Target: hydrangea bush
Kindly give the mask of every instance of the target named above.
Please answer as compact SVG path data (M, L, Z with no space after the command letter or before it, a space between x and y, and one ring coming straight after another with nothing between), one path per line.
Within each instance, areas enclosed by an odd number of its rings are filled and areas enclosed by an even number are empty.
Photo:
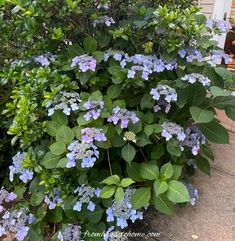
M171 215L174 211L174 205L190 203L194 206L198 198L198 190L189 182L196 168L210 176L210 166L209 161L214 159L209 143L227 144L229 140L228 131L217 121L215 109L224 109L229 118L235 120L235 97L223 87L234 78L223 64L229 63L230 57L217 47L217 43L213 39L214 35L229 31L230 25L221 21L208 20L194 7L186 4L180 8L161 6L155 1L68 0L64 1L47 0L37 1L0 1L1 41L4 55L1 60L1 89L4 94L1 127L7 131L8 136L4 135L4 167L10 174L0 192L0 238L9 232L18 240L114 240L112 233L127 228L130 223L143 219L145 210L151 205L164 214ZM100 237L92 238L83 234L87 231L104 233Z

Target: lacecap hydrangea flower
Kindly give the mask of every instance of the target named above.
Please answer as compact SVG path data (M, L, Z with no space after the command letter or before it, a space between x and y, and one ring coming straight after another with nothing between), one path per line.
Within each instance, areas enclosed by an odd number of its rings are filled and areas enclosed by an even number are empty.
M99 152L97 147L92 143L79 142L77 139L76 141L74 141L68 146L68 150L71 151L66 155L68 159L68 161L66 167L69 168L75 167L76 165L76 161L81 160L81 166L82 168L86 168L93 167L95 162L99 156Z
M194 206L199 197L199 193L197 189L195 188L194 187L191 183L188 183L184 182L184 183L188 190L190 197L190 201L191 205L192 205Z
M82 136L82 142L85 143L93 143L95 141L106 141L107 139L104 133L103 134L103 130L98 128L84 128L81 130Z
M122 129L127 128L130 121L134 124L136 124L139 120L139 118L137 117L135 112L131 112L126 109L121 108L118 106L114 108L112 112L112 115L108 117L107 121L110 122L111 122L115 125L116 125L120 122L121 127Z
M56 56L49 53L43 55L41 55L33 58L34 61L41 64L43 66L48 66L52 63L51 62L55 61Z
M169 103L177 101L177 95L176 90L167 85L161 85L159 84L156 88L152 88L150 92L151 95L154 100L158 101L158 104L153 107L154 111L155 112L159 112L157 111L161 110L161 106L164 106L165 108L165 112L168 113L171 107L171 104Z
M96 0L94 1L96 5L97 3L97 9L102 9L107 10L111 7L111 3L110 0Z
M26 157L26 153L24 152L18 152L12 159L12 165L9 167L10 171L10 181L13 182L15 173L16 174L20 174L19 178L25 183L26 183L34 178L33 177L34 173L31 171L27 169L22 166L24 162Z
M85 241L81 239L81 226L70 224L68 224L67 227L60 231L59 231L57 236L58 240L63 241Z
M186 61L190 63L194 61L195 60L199 61L197 62L201 62L203 61L203 57L201 52L198 50L194 48L188 46L183 48L178 51L178 54L183 60L186 56Z
M101 16L94 20L93 22L93 26L95 27L99 24L104 24L108 27L115 23L114 19L111 17L109 17L105 15L106 16Z
M206 27L212 30L217 29L222 32L228 32L232 27L231 23L227 21L219 20L208 19L206 23Z
M49 195L45 196L44 202L47 204L49 209L52 210L56 208L57 206L61 206L63 208L64 204L63 206L63 201L61 197L61 193L58 188L54 188L53 192L49 193Z
M3 206L1 206L5 203L9 203L13 201L17 198L17 195L13 192L8 192L3 186L0 191L0 213L3 212Z
M126 234L119 231L115 231L115 227L114 226L110 226L112 227L108 228L108 230L104 233L103 238L104 241L127 241L129 240L127 236L125 235Z
M83 105L83 106L87 111L87 112L84 116L84 118L88 121L92 119L96 120L97 119L98 119L101 114L101 113L104 108L104 102L101 100L90 100L86 101Z
M91 187L87 185L82 184L84 185L79 186L74 192L75 194L76 192L79 198L75 205L74 204L73 210L80 212L82 209L83 205L86 205L87 210L94 211L96 206L92 199L96 197L96 198L99 197L101 190L102 189L96 188Z
M143 212L141 211L134 210L131 204L131 198L135 191L135 189L127 188L125 191L124 196L120 202L121 203L117 203L114 199L111 207L110 207L106 210L107 218L107 222L116 222L116 225L122 229L126 228L128 225L128 220L131 220L133 224L136 220L140 219L141 221L143 218Z
M76 111L79 110L79 106L78 105L81 101L79 94L75 92L71 93L62 91L61 92L52 99L54 100L49 100L46 105L46 108L48 108L48 116L49 116L53 115L56 110L62 110L64 114L68 116L70 115L72 111Z
M207 77L201 74L195 73L191 73L193 74L186 75L180 79L187 82L193 84L197 82L201 83L204 86L210 86L211 82L211 80Z
M165 137L166 141L172 140L170 139L174 137L172 136L176 136L176 138L180 141L184 141L186 137L185 132L184 134L184 129L175 123L169 122L164 122L162 126L163 130L161 135L164 137Z
M190 127L185 130L186 137L182 144L182 146L186 146L190 148L191 148L192 154L196 156L198 153L202 145L206 144L206 139L204 135L201 132L198 127L194 126Z
M82 72L86 72L90 70L91 71L95 72L96 70L96 66L97 62L95 58L86 54L83 55L74 57L72 60L71 68L72 67L78 66L80 71Z
M18 210L8 211L6 211L2 217L0 221L0 237L7 234L7 232L13 233L15 235L15 239L19 241L23 241L26 237L28 234L30 224L32 224L33 223L35 219L33 214L30 214L28 209L26 208L22 208Z
M226 64L230 64L232 60L231 56L227 54L222 50L212 50L210 53L210 59L212 62L212 64L217 65L215 64L220 64L223 59L225 63ZM210 63L209 59L208 62L209 63Z
M165 70L172 70L176 68L177 68L177 62L173 61L167 64L165 64L163 59L159 59L154 55L147 55L137 54L133 56L130 56L126 53L110 51L107 51L104 55L104 61L108 60L110 56L114 56L112 57L119 62L120 62L120 67L125 68L128 64L132 66L130 67L129 68L127 77L131 79L135 77L137 73L137 72L141 72L141 76L144 80L148 80L150 75L153 73L159 73L164 71Z

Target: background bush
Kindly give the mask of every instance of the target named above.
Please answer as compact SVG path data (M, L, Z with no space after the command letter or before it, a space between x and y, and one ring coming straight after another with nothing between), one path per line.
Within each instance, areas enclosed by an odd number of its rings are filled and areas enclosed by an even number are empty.
M195 204L199 193L190 183L190 178L197 168L210 176L210 161L214 158L208 142L223 144L229 143L228 133L215 117L215 108L224 109L231 119L235 119L235 101L230 92L223 90L226 82L232 81L233 76L220 62L230 62L230 57L218 49L216 41L212 40L213 35L228 31L230 27L226 22L208 20L188 1L168 1L164 7L160 6L158 1L56 1L52 0L30 1L10 1L1 1L1 83L1 158L3 185L5 189L0 190L0 210L7 218L0 220L0 236L9 231L15 234L17 240L77 240L81 239L92 240L87 236L83 237L85 232L106 232L104 240L112 240L109 233L126 228L130 222L143 218L143 211L151 205L168 216L174 212L174 205L188 203ZM15 225L9 225L15 219ZM102 236L94 240L103 240Z

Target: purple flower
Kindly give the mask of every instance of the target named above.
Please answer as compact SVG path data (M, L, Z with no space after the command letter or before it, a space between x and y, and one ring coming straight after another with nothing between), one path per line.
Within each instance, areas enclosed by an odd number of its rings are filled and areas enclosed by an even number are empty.
M96 70L96 63L97 65L96 59L91 56L90 56L86 54L83 55L74 57L72 60L71 68L72 67L74 67L78 65L81 72L86 72L90 70L91 71L95 72Z
M166 121L162 126L163 130L162 132L162 136L166 138L166 141L168 141L174 136L176 136L179 141L185 141L183 140L187 137L186 136L182 127L179 126L175 123L170 122L166 123Z
M90 100L86 102L83 105L86 110L88 110L88 111L84 116L84 117L88 122L90 119L94 119L94 120L98 119L101 114L102 111L104 107L104 102L100 100L96 100L90 101Z
M93 143L95 141L106 141L107 139L102 129L94 128L84 128L81 130L82 136L82 142L87 143Z
M209 78L201 74L195 73L191 73L193 74L185 75L185 76L181 78L181 80L186 81L192 84L196 83L197 82L201 83L204 86L210 86L210 84L211 82Z
M109 122L113 122L115 126L119 121L122 129L127 128L128 125L130 121L131 120L133 124L136 124L139 120L140 119L136 116L135 112L131 112L125 109L123 109L117 106L113 110L113 115L110 116L107 121Z

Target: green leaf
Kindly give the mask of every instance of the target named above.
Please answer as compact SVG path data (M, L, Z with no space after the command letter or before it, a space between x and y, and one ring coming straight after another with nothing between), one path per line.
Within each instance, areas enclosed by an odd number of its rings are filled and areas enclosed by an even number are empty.
M140 182L144 181L144 180L140 175L140 166L141 168L140 164L133 162L131 162L129 166L128 164L126 168L128 176L129 177L135 181Z
M68 159L67 158L63 158L59 160L56 167L59 168L66 168L68 161Z
M166 198L161 196L157 196L155 197L154 195L153 199L153 203L155 208L156 209L162 213L166 214L167 215L172 215L174 212L174 207L172 203Z
M173 156L175 156L180 157L182 153L180 147L179 143L173 139L171 139L167 144L167 149L168 153L169 153Z
M135 134L139 133L142 129L142 125L141 121L138 121L138 122L134 124L131 122L128 124L128 130L134 132Z
M195 106L191 106L193 107L190 107L190 112L195 123L208 123L212 121L214 117L214 113L211 111L205 110Z
M29 230L28 235L29 240L37 241L41 241L43 239L42 235L38 234L34 228L35 227L31 227Z
M59 123L53 121L49 121L47 122L46 123L46 130L48 134L52 136L56 136L56 134L58 130L61 126Z
M231 91L225 90L221 88L216 86L212 86L210 89L211 92L214 98L219 97L223 96L221 97L229 96L231 95Z
M185 185L182 183L178 181L173 180L169 182L168 185L169 188L168 189L167 195L168 199L174 203L180 203L189 202L190 198L188 191Z
M213 122L206 124L201 124L199 125L200 129L204 135L205 135L208 140L214 143L221 144L228 144L229 142L229 136L227 131L223 126L218 123L214 121Z
M114 84L118 84L122 83L125 78L126 78L127 74L120 66L112 66L108 68L108 72L112 75L112 81Z
M50 150L52 154L53 153L55 155L60 155L64 153L65 151L66 153L66 147L65 143L61 141L58 141L56 142L50 146Z
M126 162L131 163L131 162L134 158L136 154L136 151L134 147L129 143L127 143L122 149L121 153L123 158Z
M121 91L120 85L112 85L108 88L107 93L107 95L112 99L114 99L118 97L119 95L120 97Z
M52 119L55 123L56 122L62 126L62 125L67 126L68 124L68 119L66 115L62 112L61 111L57 111L53 114Z
M96 205L96 209L93 211L88 213L87 217L90 223L97 224L101 221L104 211L100 206Z
M235 108L231 107L229 107L229 106L225 108L225 112L226 114L230 119L235 121Z
M140 167L140 173L141 177L145 178L147 180L154 180L158 178L159 174L159 169L157 165L155 164L146 163L142 163Z
M154 130L154 125L145 125L144 131L147 137L148 137L153 134Z
M172 177L173 173L173 167L171 163L169 162L165 164L161 167L160 171L161 177L165 177L163 178L168 179Z
M49 152L47 153L46 153L41 162L41 163L44 167L48 169L52 169L57 167L57 164L60 158L61 157L53 154L54 153Z
M104 199L112 197L116 189L116 186L105 186L102 190L101 189L100 198L104 198Z
M200 170L207 175L210 176L210 164L207 159L200 156L197 156L196 159L196 164L199 169Z
M58 141L61 141L65 143L66 144L70 144L73 140L75 136L73 131L69 127L63 126L61 127L60 128L57 132L56 137L57 142Z
M49 210L47 215L49 223L50 222L60 223L63 219L63 209L60 207L55 207L57 208L53 210Z
M148 205L151 197L151 188L147 187L142 187L138 189L137 189L133 195L131 199L131 202L134 209L139 209Z
M118 187L116 190L115 195L115 199L118 204L119 204L124 196L124 191L122 187Z
M83 43L85 51L91 54L96 51L97 47L97 41L92 37L87 37L86 39L85 37L84 43Z
M167 191L168 189L168 185L165 181L161 182L160 180L156 180L154 183L154 190L157 196L158 196L163 193Z
M171 177L172 180L176 180L180 177L182 173L182 168L184 167L176 165L172 165L173 169L173 175Z
M134 183L136 182L134 181L130 178L123 178L121 181L120 186L124 188L128 187L129 186Z
M80 55L84 54L84 50L80 47L80 45L76 43L77 44L73 44L69 46L68 45L67 51L70 57L72 58L76 56L80 56Z
M221 76L224 80L229 81L229 82L232 81L232 73L230 71L223 67L216 67L214 68L216 73Z
M36 206L40 205L43 201L45 196L42 192L35 192L37 193L33 193L30 199L30 202L32 206Z
M103 184L110 185L114 185L112 184L118 185L120 181L120 177L117 175L113 175L111 176L110 176L106 178L102 181L100 182Z

